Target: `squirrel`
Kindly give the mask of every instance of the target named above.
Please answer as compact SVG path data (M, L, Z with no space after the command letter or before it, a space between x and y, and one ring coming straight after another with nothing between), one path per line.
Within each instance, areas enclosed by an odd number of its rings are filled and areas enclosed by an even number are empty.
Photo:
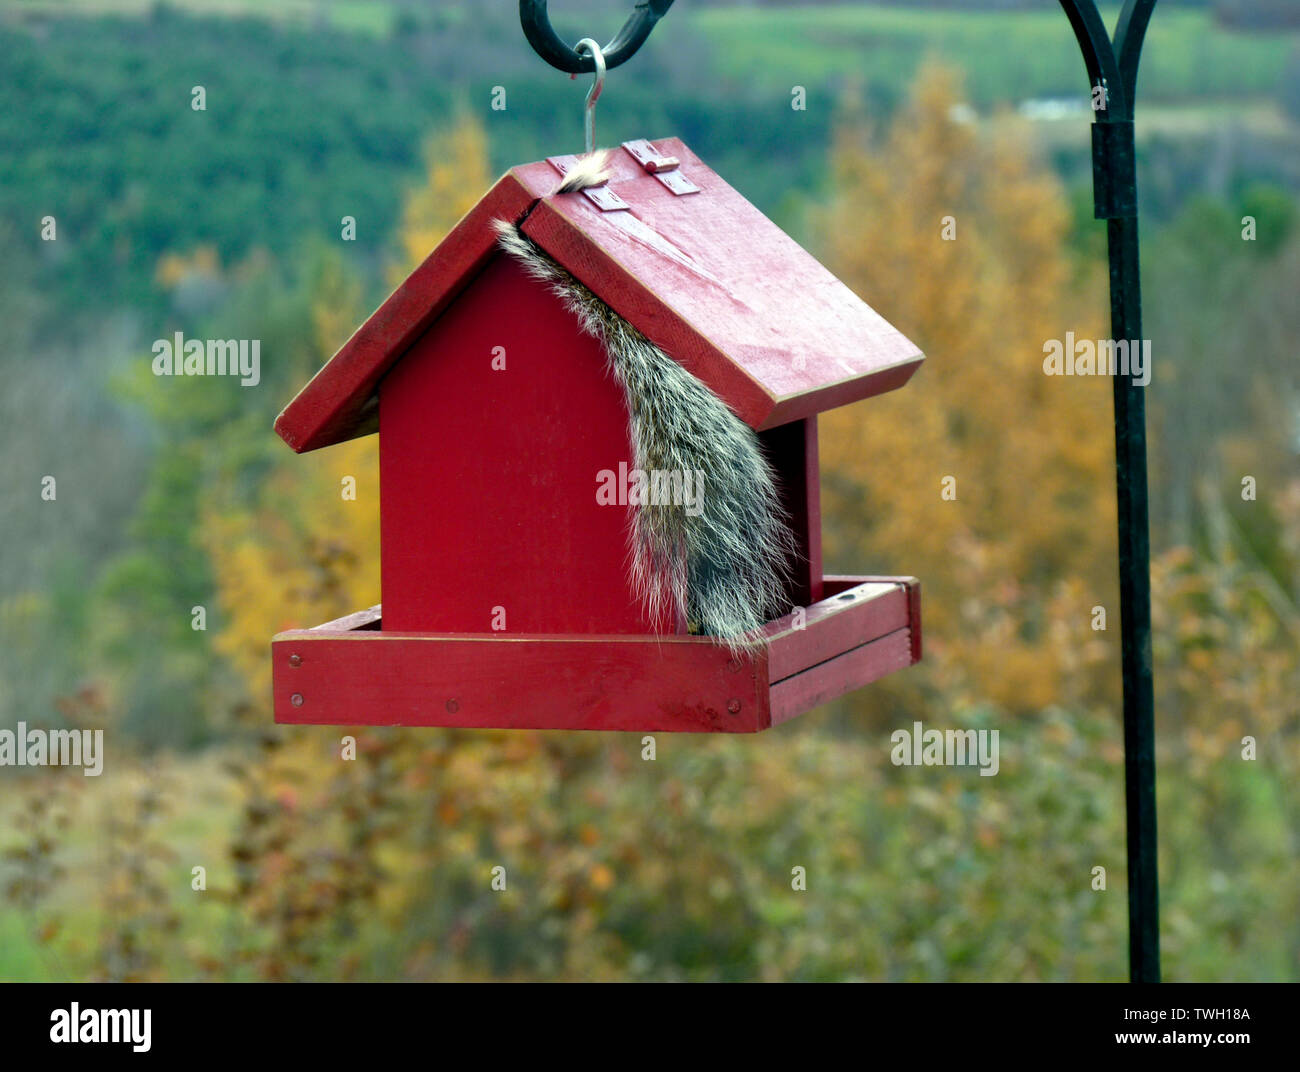
M496 220L498 243L534 278L545 283L577 317L581 330L601 342L609 370L622 389L627 403L634 465L644 473L703 473L705 490L692 511L679 502L641 503L629 531L629 557L635 591L655 616L667 610L683 617L692 628L737 653L763 645L762 625L786 607L786 583L797 546L781 508L774 473L754 432L703 383L631 325L558 264L509 221ZM607 180L607 154L595 153L577 162L554 193L575 192Z

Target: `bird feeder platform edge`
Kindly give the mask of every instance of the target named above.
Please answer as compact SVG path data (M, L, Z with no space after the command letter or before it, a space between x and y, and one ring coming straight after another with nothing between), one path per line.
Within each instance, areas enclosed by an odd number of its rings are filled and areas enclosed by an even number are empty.
M272 641L275 722L300 725L399 726L620 731L755 733L778 725L874 680L920 661L920 585L913 577L826 576L823 600L766 625L762 647L736 657L709 637L692 636L383 632L381 605L313 628L281 632Z

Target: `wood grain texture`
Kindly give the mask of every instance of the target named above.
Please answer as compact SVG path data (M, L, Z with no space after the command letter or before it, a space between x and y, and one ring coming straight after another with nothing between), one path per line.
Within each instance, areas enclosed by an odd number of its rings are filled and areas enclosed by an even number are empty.
M817 425L815 416L758 433L764 453L776 475L781 507L798 551L787 564L790 578L787 590L788 606L806 607L822 599L822 566L820 502L820 477L818 465Z
M276 721L300 724L439 726L663 732L754 732L769 725L763 662L734 665L724 650L692 638L447 636L368 631L324 636L311 630L280 634L272 644Z
M679 138L655 141L659 153L679 158L681 171L702 189L700 193L676 197L622 149L612 153L609 187L631 206L628 211L603 212L579 195L542 199L523 224L523 230L611 307L713 389L751 428L770 428L901 386L922 362L921 351L700 160Z
M377 431L376 389L380 379L444 310L496 252L496 240L490 225L493 218L517 219L535 199L533 193L512 174L504 175L407 279L382 304L295 397L275 421L275 430L294 451L302 453Z
M275 718L278 722L302 724L444 726L613 730L633 732L758 732L914 662L908 578L840 578L846 586L810 609L803 629L787 618L771 624L768 647L738 661L706 638L683 636L520 636L412 633L377 630L377 607L317 628L280 633L272 643Z
M801 625L794 615L788 616L769 626L769 656L770 674L773 681L783 679L910 624L909 607L906 586L895 582L881 581L855 585L806 609Z
M598 474L634 467L627 409L621 388L608 373L601 343L577 330L576 317L509 255L497 254L474 283L381 383L381 560L385 629L403 632L476 633L497 629L493 608L501 608L507 634L676 633L673 617L652 618L634 592L628 568L628 535L636 507L597 502ZM495 351L506 368L493 367Z
M923 652L922 642L921 583L916 577L855 576L849 575L828 575L824 581L824 595L828 597L838 594L861 583L894 583L901 584L906 588L908 603L908 617L912 633L912 663L920 662Z
M371 607L314 627L310 631L314 632L337 633L342 633L358 630L376 630L382 627L382 605L377 604Z
M903 628L776 683L771 687L769 698L771 725L780 724L886 675L912 664L910 630Z
M276 420L276 431L297 452L312 450L376 430L375 393L380 380L480 273L495 250L494 217L521 221L524 231L598 296L716 392L751 428L768 429L901 386L923 360L918 349L717 175L676 138L655 143L661 154L674 156L701 192L677 197L622 148L613 151L610 187L631 206L625 211L603 212L580 194L552 195L559 176L545 160L517 167L506 174L296 396Z

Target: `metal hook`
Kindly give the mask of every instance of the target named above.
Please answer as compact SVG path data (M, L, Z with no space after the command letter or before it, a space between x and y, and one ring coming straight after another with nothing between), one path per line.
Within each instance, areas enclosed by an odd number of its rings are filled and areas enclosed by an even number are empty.
M595 106L603 90L606 74L607 66L603 51L593 38L582 38L574 48L579 55L584 51L590 51L593 57L595 78L586 98L584 118L585 152L589 155L595 151Z
M570 48L556 33L550 23L547 11L547 0L520 0L520 21L525 35L535 52L554 67L569 74L594 73L594 60L583 55L575 48ZM657 22L671 7L673 0L638 0L632 13L614 38L602 49L607 70L613 69L633 56L648 37Z

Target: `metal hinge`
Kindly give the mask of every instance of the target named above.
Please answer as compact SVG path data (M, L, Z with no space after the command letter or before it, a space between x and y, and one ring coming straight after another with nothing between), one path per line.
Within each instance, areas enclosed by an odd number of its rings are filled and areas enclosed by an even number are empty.
M663 154L651 143L643 138L623 143L623 147L642 167L647 173L651 174L663 185L677 196L700 192L700 188L680 171L680 162L677 158Z
M622 198L605 184L586 188L580 191L587 199L602 211L613 211L631 208ZM547 158L548 163L564 177L579 159L575 154Z

